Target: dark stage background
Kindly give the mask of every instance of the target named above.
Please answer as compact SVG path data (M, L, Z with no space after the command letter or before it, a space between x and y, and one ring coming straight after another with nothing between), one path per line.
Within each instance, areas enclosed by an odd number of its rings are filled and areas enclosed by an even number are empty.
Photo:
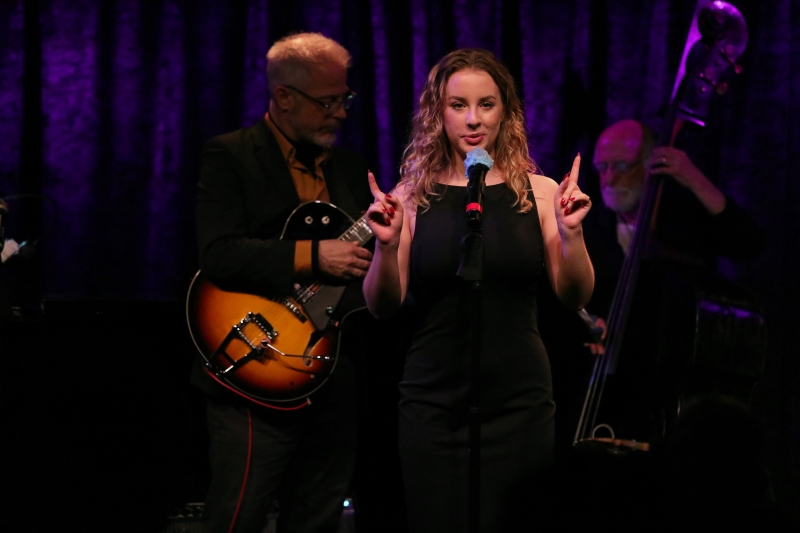
M196 265L193 209L201 149L206 138L258 121L268 106L263 58L272 41L294 31L319 31L341 42L354 55L350 83L359 96L341 133L340 144L365 155L384 186L393 185L418 90L433 62L457 46L492 49L512 70L525 101L531 151L543 174L561 177L578 151L590 162L594 138L606 125L623 118L638 118L658 129L661 112L670 96L695 3L691 0L485 0L415 0L195 1L2 0L0 10L0 198L7 198L11 214L6 236L30 241L35 254L5 269L13 297L35 315L43 298L51 317L45 328L24 320L8 323L0 340L3 362L2 409L6 468L19 468L19 486L5 486L11 510L47 507L70 516L72 506L53 504L57 500L81 499L84 510L104 508L106 518L115 514L114 501L126 500L125 515L193 499L204 475L193 471L202 442L187 382L193 350L180 315L183 296ZM800 339L797 270L800 259L797 161L800 145L800 0L733 0L749 24L750 42L740 62L745 69L716 107L700 160L722 189L752 213L767 232L766 250L755 261L721 264L722 272L754 291L764 308L769 335L766 373L756 391L755 405L766 432L775 498L800 522L793 502L800 501ZM592 194L597 180L584 163L583 186Z

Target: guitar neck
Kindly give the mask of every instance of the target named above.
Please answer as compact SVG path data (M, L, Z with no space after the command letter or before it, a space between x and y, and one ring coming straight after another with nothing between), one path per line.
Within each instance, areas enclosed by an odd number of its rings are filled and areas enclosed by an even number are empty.
M363 216L339 237L339 240L351 242L355 242L360 246L362 246L368 242L374 235L372 231L367 224L365 216Z

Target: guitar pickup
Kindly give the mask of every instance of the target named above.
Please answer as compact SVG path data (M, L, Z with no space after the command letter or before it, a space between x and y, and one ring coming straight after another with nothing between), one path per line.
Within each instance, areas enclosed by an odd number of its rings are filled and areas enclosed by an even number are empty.
M300 309L290 298L285 298L278 301L282 304L302 323L305 323L307 320L306 316L302 313Z
M317 331L323 331L329 326L330 318L339 302L346 288L344 285L335 286L329 285L314 284L307 286L295 282L293 292L294 300L300 303L303 307L303 311L311 321ZM292 311L286 302L283 303ZM298 306L291 304L296 308ZM289 298L285 299L290 302ZM301 312L297 309L297 313Z

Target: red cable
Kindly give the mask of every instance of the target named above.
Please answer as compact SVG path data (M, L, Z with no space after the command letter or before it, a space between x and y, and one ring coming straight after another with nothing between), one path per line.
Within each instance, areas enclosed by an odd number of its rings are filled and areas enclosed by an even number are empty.
M247 410L248 418L248 448L246 466L239 499L228 532L229 533L233 531L244 496L250 465L252 450L252 418L250 409Z
M262 402L255 399L245 394L223 381L207 368L205 369L209 376L213 378L216 382L223 386L232 392L242 397L259 405L276 410L287 411L291 411L299 409L308 405L310 405L310 398L307 397L303 402L298 405L290 407L279 407L275 405Z

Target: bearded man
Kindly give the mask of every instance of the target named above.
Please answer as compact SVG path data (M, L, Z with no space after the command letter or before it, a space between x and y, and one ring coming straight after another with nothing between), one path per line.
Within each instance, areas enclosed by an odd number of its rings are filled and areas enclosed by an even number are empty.
M197 207L197 229L200 265L206 275L217 282L232 283L245 292L280 298L291 294L293 282L323 278L341 283L364 278L373 254L353 242L338 239L302 240L280 239L287 218L300 203L316 201L332 202L355 219L371 203L365 160L332 145L355 95L346 84L351 55L339 44L319 34L307 33L288 36L272 45L267 55L267 73L270 95L269 112L253 126L212 138L204 148ZM337 531L355 460L356 436L356 396L354 363L346 352L337 359L337 368L309 405L295 411L276 410L237 396L216 383L198 363L192 382L206 393L212 479L205 506L204 525L207 532L231 531L259 533L264 530L271 503L278 498L280 505L277 528L278 532L331 533Z
M628 118L610 126L598 137L593 158L593 165L598 174L604 206L597 205L584 224L585 240L596 272L595 292L588 310L602 318L607 315L624 259L637 226L649 222L638 220L640 204L647 180L654 174L665 176L649 257L666 259L693 266L702 265L714 269L719 256L736 261L755 257L763 247L763 233L752 218L734 201L720 190L693 162L685 151L669 146L656 147L655 135L647 125Z

